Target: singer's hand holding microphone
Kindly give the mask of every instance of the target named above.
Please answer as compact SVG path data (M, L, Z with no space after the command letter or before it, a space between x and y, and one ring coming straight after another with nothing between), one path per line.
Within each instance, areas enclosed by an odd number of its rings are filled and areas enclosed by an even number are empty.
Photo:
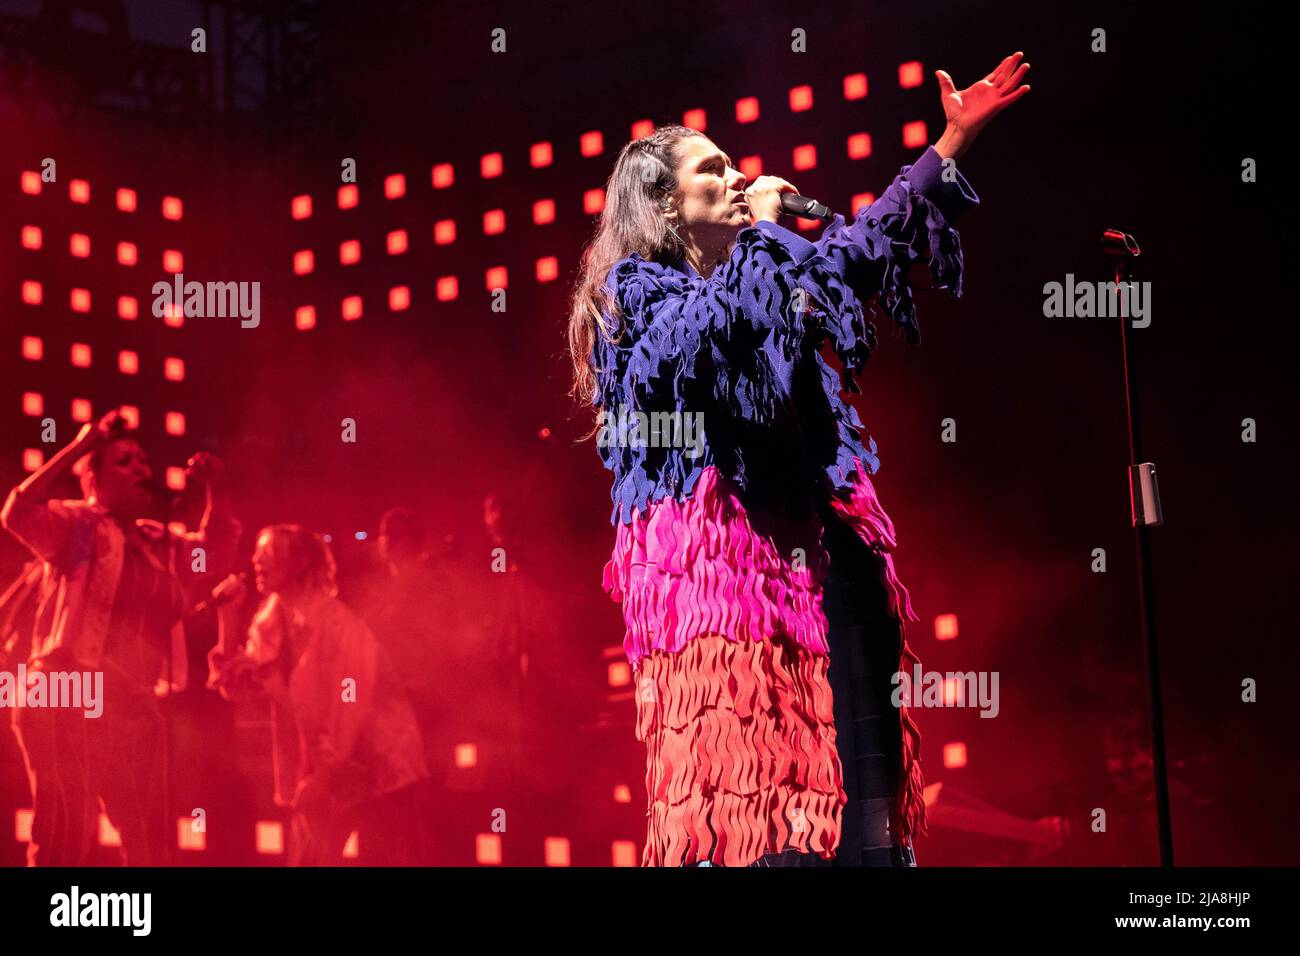
M765 175L758 177L745 193L754 222L764 220L776 223L784 213L829 221L833 214L825 205L800 195L795 187L787 181L778 177Z

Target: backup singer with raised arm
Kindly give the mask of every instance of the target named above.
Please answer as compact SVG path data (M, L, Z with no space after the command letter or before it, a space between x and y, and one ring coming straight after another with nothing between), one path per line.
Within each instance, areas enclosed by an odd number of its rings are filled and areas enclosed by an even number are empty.
M600 429L600 456L613 475L615 546L604 573L604 587L623 607L626 652L635 672L636 736L647 745L648 830L643 865L914 865L912 838L925 832L918 730L904 708L891 706L892 674L916 661L903 637L904 620L918 620L893 566L894 529L869 480L879 467L875 444L844 397L878 340L864 310L884 311L916 345L919 332L908 271L926 266L935 286L961 296L962 256L954 221L979 201L955 163L990 119L1028 92L1022 55L1015 52L980 81L959 92L946 72L936 72L948 125L942 137L851 222L837 215L815 243L780 226L780 194L795 188L783 179L761 175L751 187L709 137L672 125L625 145L610 176L600 227L585 252L567 331L577 396L614 420L632 413L692 414L704 433L684 443L660 431ZM818 350L828 343L844 366L838 378Z

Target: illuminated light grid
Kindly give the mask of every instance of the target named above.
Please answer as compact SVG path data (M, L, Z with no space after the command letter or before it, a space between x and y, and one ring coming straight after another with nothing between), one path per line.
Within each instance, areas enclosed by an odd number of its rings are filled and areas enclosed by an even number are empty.
M74 179L69 182L69 198L72 202L80 204L87 204L90 200L90 186L87 181L79 179Z
M21 232L21 243L24 248L38 250L42 248L43 240L43 235L42 231L39 227L31 225L23 225Z
M165 273L172 274L183 272L184 268L183 263L183 256L181 252L177 250L165 250L163 256L163 269Z
M32 280L24 280L21 286L21 298L24 303L30 305L40 305L43 300L43 290L42 286L39 282Z
M206 847L206 832L194 828L195 818L182 817L177 819L177 845L180 850L189 851L204 851Z
M876 199L874 193L868 192L855 194L851 199L851 209L854 216L859 210L874 203Z
M483 218L483 231L485 235L494 235L499 234L505 231L506 223L504 210L500 209L493 209L484 213Z
M439 189L447 188L453 185L454 181L454 169L452 163L441 163L433 166L431 172L431 178L432 188Z
M459 769L470 769L477 766L477 747L475 743L462 743L455 745L453 753L454 766Z
M564 837L545 837L544 842L544 857L545 865L551 867L567 867L571 865L571 854L570 841Z
M138 353L130 350L120 350L118 356L118 370L123 374L130 375L134 375L138 374L139 368L139 358Z
M21 349L22 356L25 360L32 361L39 361L43 359L44 352L42 339L35 336L25 336L22 338Z
M386 250L389 255L399 255L407 252L409 243L408 238L408 234L406 230L395 230L389 232L386 237Z
M186 479L184 469L178 466L168 466L165 472L165 482L168 489L175 491L183 491L186 486Z
M82 398L74 398L71 403L71 416L74 421L80 423L86 423L91 421L93 417L93 406L89 399Z
M476 863L480 865L500 865L502 861L502 843L499 834L481 834L476 834L475 845L475 855Z
M291 217L295 220L304 220L310 218L313 212L313 203L312 198L308 193L293 197L291 204Z
M133 243L121 241L117 244L117 260L119 264L130 267L135 266L138 262L138 247Z
M40 449L30 448L25 448L22 454L22 467L27 472L34 472L40 468L44 462L44 453Z
M308 274L312 272L314 268L314 253L310 250L300 250L293 255L293 270L295 274L300 275Z
M354 184L340 186L337 193L337 205L340 210L355 208L359 202L359 194L358 187Z
M97 835L99 845L105 847L121 847L121 834L106 814L100 813L98 819Z
M165 196L162 201L162 217L170 221L180 221L183 217L183 203L180 198L172 196Z
M754 155L743 157L739 162L738 168L746 177L751 182L759 176L762 172L762 161L760 156Z
M817 164L816 146L812 144L804 144L794 148L792 156L792 164L795 169L800 171L814 169Z
M406 183L406 178L404 174L398 173L387 176L384 181L384 193L386 199L393 200L400 198L406 195L407 188Z
M72 311L82 313L88 313L91 309L91 295L88 289L75 288L70 290L69 297L70 307Z
M346 296L342 301L341 308L342 318L346 321L354 321L362 318L363 312L363 301L360 295Z
M406 286L399 286L389 289L389 307L392 312L403 311L408 309L410 305L410 289Z
M735 117L737 122L743 124L757 121L760 116L760 109L759 100L755 97L746 97L735 101Z
M843 94L845 99L851 101L865 98L868 94L868 80L865 73L856 73L844 77L843 84Z
M82 258L89 258L91 250L91 242L89 236L81 233L72 233L69 238L69 252L73 257Z
M300 331L305 331L315 327L317 322L315 306L305 305L297 308L295 312L295 328Z
M934 631L936 640L952 640L957 638L959 634L958 619L957 614L945 614L934 617Z
M537 259L535 266L535 275L538 282L547 282L554 281L558 276L558 262L556 257L552 256Z
M903 145L908 148L918 148L927 144L928 136L926 122L917 120L907 123L903 126L902 133Z
M353 265L360 261L361 257L361 246L359 240L352 239L342 242L339 247L339 262L343 265Z
M163 321L166 326L174 328L182 328L184 325L184 318L183 307L181 303L166 303L164 307Z
M43 397L40 393L34 392L24 392L22 396L22 410L23 414L33 417L39 417L43 415L44 409Z
M643 119L633 123L631 127L631 138L635 140L649 136L654 132L655 126L652 120L648 119Z
M284 828L281 823L274 821L257 821L255 828L255 845L257 853L264 855L280 855L284 853Z
M534 168L543 168L551 165L553 161L553 148L551 143L543 141L533 144L530 148L530 165Z
M813 94L812 87L808 85L802 85L789 89L789 107L792 112L810 111L813 105Z
M798 231L805 232L814 230L823 224L820 220L800 217L796 218L796 227Z
M599 187L586 190L583 195L583 205L584 213L591 215L598 214L603 211L605 203L605 193L604 189Z
M164 378L170 381L183 381L185 378L185 364L183 359L173 356L165 357L164 364Z
M954 677L952 678L944 678L942 686L942 694L944 706L958 706L964 702L964 682Z
M631 669L629 664L625 661L616 661L609 664L607 670L607 678L609 686L614 687L622 687L631 684Z
M436 221L434 228L434 240L436 245L446 245L454 242L456 237L456 226L454 220L448 219Z
M486 288L490 291L498 289L504 289L508 287L508 269L504 266L497 266L487 269L485 275L485 282Z
M628 840L615 840L611 846L611 853L612 865L616 867L634 867L638 865L636 849L636 842Z
M630 787L626 784L618 784L614 787L613 794L614 803L626 804L630 804L632 799Z
M591 157L600 155L604 152L603 135L600 130L592 130L581 134L579 143L580 153L583 157ZM633 138L639 138L636 134L634 125L633 132Z
M480 173L483 179L487 179L500 177L503 172L503 158L501 153L496 152L483 155L480 160Z
M168 411L165 417L165 429L168 435L181 436L186 433L186 419L184 413L173 411Z
M32 171L23 171L20 178L21 189L24 194L33 195L39 195L42 190L42 181L39 173Z
M115 199L117 209L123 212L134 213L137 209L137 195L135 191L129 188L117 188Z
M943 766L948 769L956 769L967 766L968 761L967 748L965 742L951 742L943 745Z
M914 88L922 85L924 81L923 68L920 61L908 61L899 65L898 72L899 86L904 89Z
M344 859L357 859L359 856L359 832L353 831L345 844L342 855Z
M455 300L458 296L458 279L454 276L445 276L439 278L436 283L436 296L439 301L450 301Z
M119 409L122 418L130 429L138 429L140 424L140 415L138 407L133 405L122 405Z
M119 318L129 321L134 320L138 318L138 300L130 296L122 296L118 297L117 310Z
M702 132L706 131L707 125L707 118L706 111L701 108L695 108L686 111L683 115L682 124L684 126Z
M556 209L554 201L550 199L542 199L533 203L533 220L536 225L543 225L555 222L555 213Z
M83 343L74 343L70 349L70 361L73 366L78 367L90 367L92 363L92 351L90 345Z
M14 838L17 843L30 843L32 839L32 831L34 820L34 809L30 808L15 809L14 822Z
M872 144L870 135L864 132L854 134L848 137L847 144L847 151L849 159L862 159L872 156Z

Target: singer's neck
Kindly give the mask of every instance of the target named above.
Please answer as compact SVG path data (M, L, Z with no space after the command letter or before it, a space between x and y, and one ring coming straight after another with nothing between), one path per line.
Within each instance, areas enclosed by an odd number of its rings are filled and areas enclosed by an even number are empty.
M703 248L693 239L686 239L686 246L685 259L701 277L708 279L716 267L722 263L728 256L734 239L728 240L721 248L715 247Z

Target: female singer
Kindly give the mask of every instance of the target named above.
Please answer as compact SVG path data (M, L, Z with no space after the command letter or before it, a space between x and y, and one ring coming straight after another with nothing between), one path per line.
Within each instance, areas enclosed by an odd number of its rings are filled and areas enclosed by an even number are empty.
M47 565L28 672L102 672L104 706L100 718L61 708L14 709L13 724L26 764L35 805L29 865L84 865L94 842L100 801L120 835L123 860L130 865L166 864L173 835L161 799L164 792L163 725L157 699L185 689L186 657L181 618L187 603L177 569L192 567L192 549L202 545L214 570L233 545L239 527L231 516L223 465L205 452L190 459L188 475L206 483L207 506L200 532L178 536L147 516L155 504L153 475L145 453L116 410L82 429L75 440L12 490L0 514L0 523ZM83 457L87 462L80 479L85 500L50 500L59 480Z
M876 446L844 397L877 341L863 308L874 302L917 344L919 333L907 271L926 265L935 285L960 297L962 260L955 220L979 201L954 164L990 119L1029 91L1017 52L977 83L959 92L946 72L937 71L947 123L943 136L852 221L836 216L816 243L777 225L786 180L761 175L751 187L714 142L694 130L671 125L624 146L611 175L598 231L585 252L567 331L577 397L598 408L599 454L613 476L615 543L603 586L623 606L626 651L636 676L637 737L647 744L648 831L643 865L915 865L910 843L925 828L918 732L904 709L891 706L892 674L915 660L902 637L903 620L917 620L893 568L894 531L868 477L879 469ZM839 379L818 351L826 341L844 365ZM685 414L702 423L702 437L683 438Z

